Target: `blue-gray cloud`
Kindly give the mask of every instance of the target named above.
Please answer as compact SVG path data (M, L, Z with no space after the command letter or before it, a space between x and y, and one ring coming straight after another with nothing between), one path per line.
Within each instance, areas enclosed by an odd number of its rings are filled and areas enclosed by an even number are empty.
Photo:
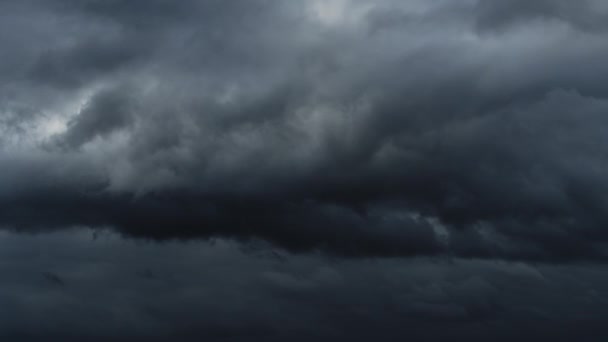
M553 261L602 260L606 259L606 164L604 131L608 128L605 78L608 47L600 20L604 6L599 1L534 3L485 1L390 1L324 0L306 2L250 1L30 1L6 1L0 4L2 57L0 79L0 163L0 225L25 232L72 227L111 227L124 234L152 239L228 237L243 240L261 238L294 251L321 251L348 256L443 256Z

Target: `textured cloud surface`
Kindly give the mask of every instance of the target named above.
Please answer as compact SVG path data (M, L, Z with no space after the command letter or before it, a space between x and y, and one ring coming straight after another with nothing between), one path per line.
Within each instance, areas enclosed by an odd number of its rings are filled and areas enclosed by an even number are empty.
M332 0L296 1L247 0L9 1L0 2L0 225L20 231L37 231L70 227L115 228L119 233L153 239L227 237L239 240L262 239L294 251L318 250L345 256L379 256L448 255L497 259L544 260L604 260L607 256L608 114L606 5L601 1L460 1Z
M252 341L404 341L514 341L604 341L607 333L605 318L608 314L608 279L605 266L571 265L528 265L520 263L455 259L449 262L438 262L427 259L328 260L318 255L291 255L275 252L267 253L267 249L244 251L232 242L219 239L213 246L201 242L150 244L138 244L107 233L99 234L93 242L87 229L76 233L62 232L34 237L0 234L0 257L14 259L13 263L0 263L2 282L0 286L0 339L10 341Z
M608 290L608 1L597 0L0 0L0 340L5 341L594 341L607 341Z

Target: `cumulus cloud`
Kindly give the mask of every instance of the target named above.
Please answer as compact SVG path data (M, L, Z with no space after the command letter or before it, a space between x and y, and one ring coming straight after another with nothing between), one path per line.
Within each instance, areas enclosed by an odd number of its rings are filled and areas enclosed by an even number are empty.
M290 2L260 0L238 1L4 1L0 6L2 57L0 64L0 149L0 225L24 232L76 226L111 227L124 234L155 239L223 236L243 240L261 238L295 251L319 250L349 256L455 255L465 257L547 260L606 259L606 154L601 147L605 144L607 94L603 79L608 51L602 17L605 6L598 1L567 2L563 1L449 1L337 0ZM457 312L444 307L446 315Z

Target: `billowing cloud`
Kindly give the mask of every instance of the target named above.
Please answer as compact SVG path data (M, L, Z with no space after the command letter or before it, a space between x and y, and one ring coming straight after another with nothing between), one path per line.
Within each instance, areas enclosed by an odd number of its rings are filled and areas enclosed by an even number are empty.
M603 21L606 8L600 1L537 1L450 1L336 0L293 2L259 0L237 1L52 1L5 1L0 4L0 131L0 225L25 232L69 227L111 227L124 234L154 239L224 237L246 240L260 238L297 252L317 250L348 256L454 255L464 257L547 260L606 259L607 159L604 151L608 92L604 80L608 47Z

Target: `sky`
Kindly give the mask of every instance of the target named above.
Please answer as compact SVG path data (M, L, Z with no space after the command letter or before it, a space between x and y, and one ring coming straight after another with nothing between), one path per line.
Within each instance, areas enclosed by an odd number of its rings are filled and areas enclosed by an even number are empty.
M608 114L608 4L600 0L0 0L0 293L0 339L11 341L154 340L215 341L450 341L455 338L470 341L606 341L608 334Z

